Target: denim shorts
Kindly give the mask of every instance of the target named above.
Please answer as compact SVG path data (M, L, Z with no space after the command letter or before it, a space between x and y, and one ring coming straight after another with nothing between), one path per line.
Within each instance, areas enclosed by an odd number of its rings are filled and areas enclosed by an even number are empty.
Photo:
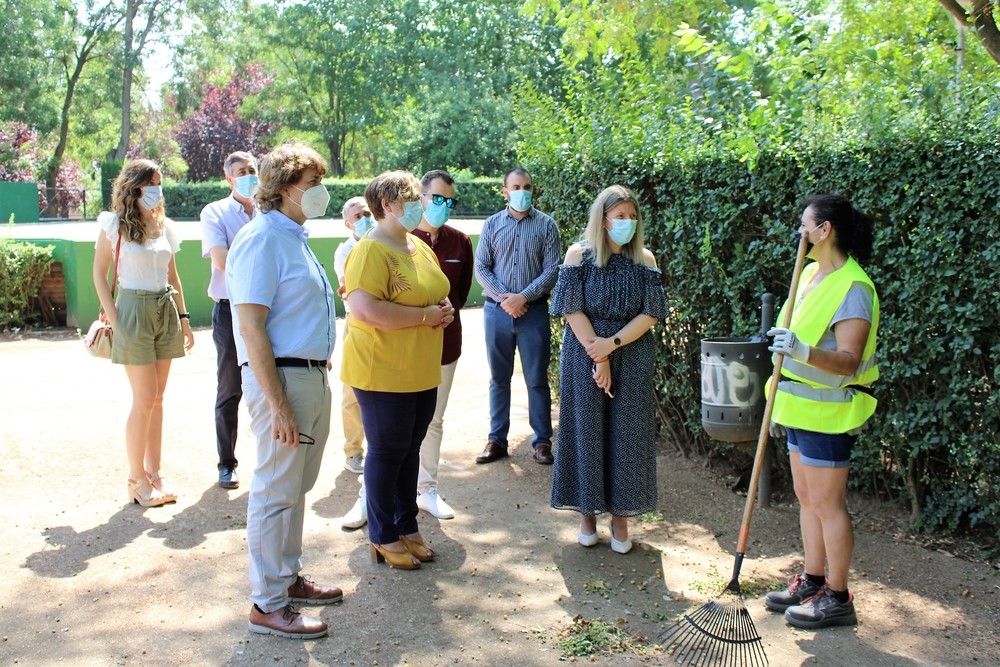
M786 428L788 452L799 452L801 463L816 467L843 468L850 466L850 456L857 436L845 434L828 434L799 429Z

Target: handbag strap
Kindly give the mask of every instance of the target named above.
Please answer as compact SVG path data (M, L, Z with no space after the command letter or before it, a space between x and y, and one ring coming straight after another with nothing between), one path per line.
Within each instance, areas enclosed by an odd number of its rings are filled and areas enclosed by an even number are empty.
M118 266L122 237L121 231L119 230L118 238L115 250L114 261L114 273L110 285L112 293L112 303L114 299L117 284ZM98 319L103 322L107 322L107 320L103 305L100 306Z
M114 272L111 284L112 296L113 301L117 284L118 266L122 237L121 231L119 228L118 238L115 251L114 262Z

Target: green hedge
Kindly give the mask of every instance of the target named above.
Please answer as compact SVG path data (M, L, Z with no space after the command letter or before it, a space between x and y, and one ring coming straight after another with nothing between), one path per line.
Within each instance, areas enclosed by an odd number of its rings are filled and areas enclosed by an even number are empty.
M197 219L206 204L228 196L232 192L224 180L214 182L167 184L163 187L167 216L176 219ZM453 213L453 217L482 217L493 213L503 208L504 204L501 193L502 179L480 179L456 183L456 196L459 200L459 205ZM331 201L326 215L339 219L343 203L351 197L362 195L369 180L328 180L324 182L331 195Z
M732 446L708 440L700 424L700 339L709 336L750 336L758 330L760 295L767 290L785 299L796 250L791 236L799 224L797 205L809 194L841 191L877 218L875 256L865 265L879 292L882 310L878 356L882 376L875 389L880 408L859 440L853 458L852 483L863 490L909 502L916 527L932 530L978 527L1000 532L1000 332L998 267L1000 254L1000 147L987 133L953 131L951 138L901 137L883 143L787 155L762 154L752 169L738 160L721 158L670 162L637 156L583 155L570 148L537 153L529 165L543 190L538 207L555 215L567 243L581 234L593 196L607 184L621 183L635 189L642 202L647 239L663 272L671 314L656 331L661 341L656 380L662 433L681 447L728 455Z
M48 274L52 260L53 246L40 247L36 245L0 237L0 331L29 324L36 320L38 313L32 306L32 301L36 299L44 279Z
M110 210L111 196L114 182L117 178L123 168L124 162L120 160L109 159L101 162L101 174L100 178L101 200L103 206L103 210Z

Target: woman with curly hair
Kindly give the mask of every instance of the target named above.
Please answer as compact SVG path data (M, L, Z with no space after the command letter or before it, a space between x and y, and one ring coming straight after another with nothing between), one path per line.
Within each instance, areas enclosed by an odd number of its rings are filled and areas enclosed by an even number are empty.
M163 398L172 359L184 356L194 343L175 261L180 243L165 216L161 185L162 177L157 165L150 160L138 159L128 163L113 184L111 210L97 216L101 231L97 241L93 266L93 278L100 302L114 331L112 363L124 365L133 395L132 407L126 425L126 448L129 465L128 500L147 507L176 501L176 494L164 487L160 471L163 418ZM107 278L113 258L116 263L118 295L115 300Z
M327 169L326 161L311 147L293 140L275 148L261 160L255 200L261 213L237 233L227 258L226 282L231 304L238 363L242 365L242 385L258 452L247 505L247 546L252 605L248 625L252 632L296 639L310 639L327 635L327 623L302 614L293 604L324 605L340 602L344 594L339 587L319 584L302 575L305 496L316 483L330 427L332 397L328 374L335 341L334 291L319 260L309 246L306 221L324 216L330 197L322 181Z

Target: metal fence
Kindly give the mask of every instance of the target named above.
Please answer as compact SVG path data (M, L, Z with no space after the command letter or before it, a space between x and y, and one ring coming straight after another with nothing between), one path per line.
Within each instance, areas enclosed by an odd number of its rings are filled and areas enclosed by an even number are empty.
M88 213L96 216L97 210L88 211L88 203L94 209L93 202L89 203L86 188L46 188L41 182L38 186L39 212L39 221L46 222L81 220L88 220Z

